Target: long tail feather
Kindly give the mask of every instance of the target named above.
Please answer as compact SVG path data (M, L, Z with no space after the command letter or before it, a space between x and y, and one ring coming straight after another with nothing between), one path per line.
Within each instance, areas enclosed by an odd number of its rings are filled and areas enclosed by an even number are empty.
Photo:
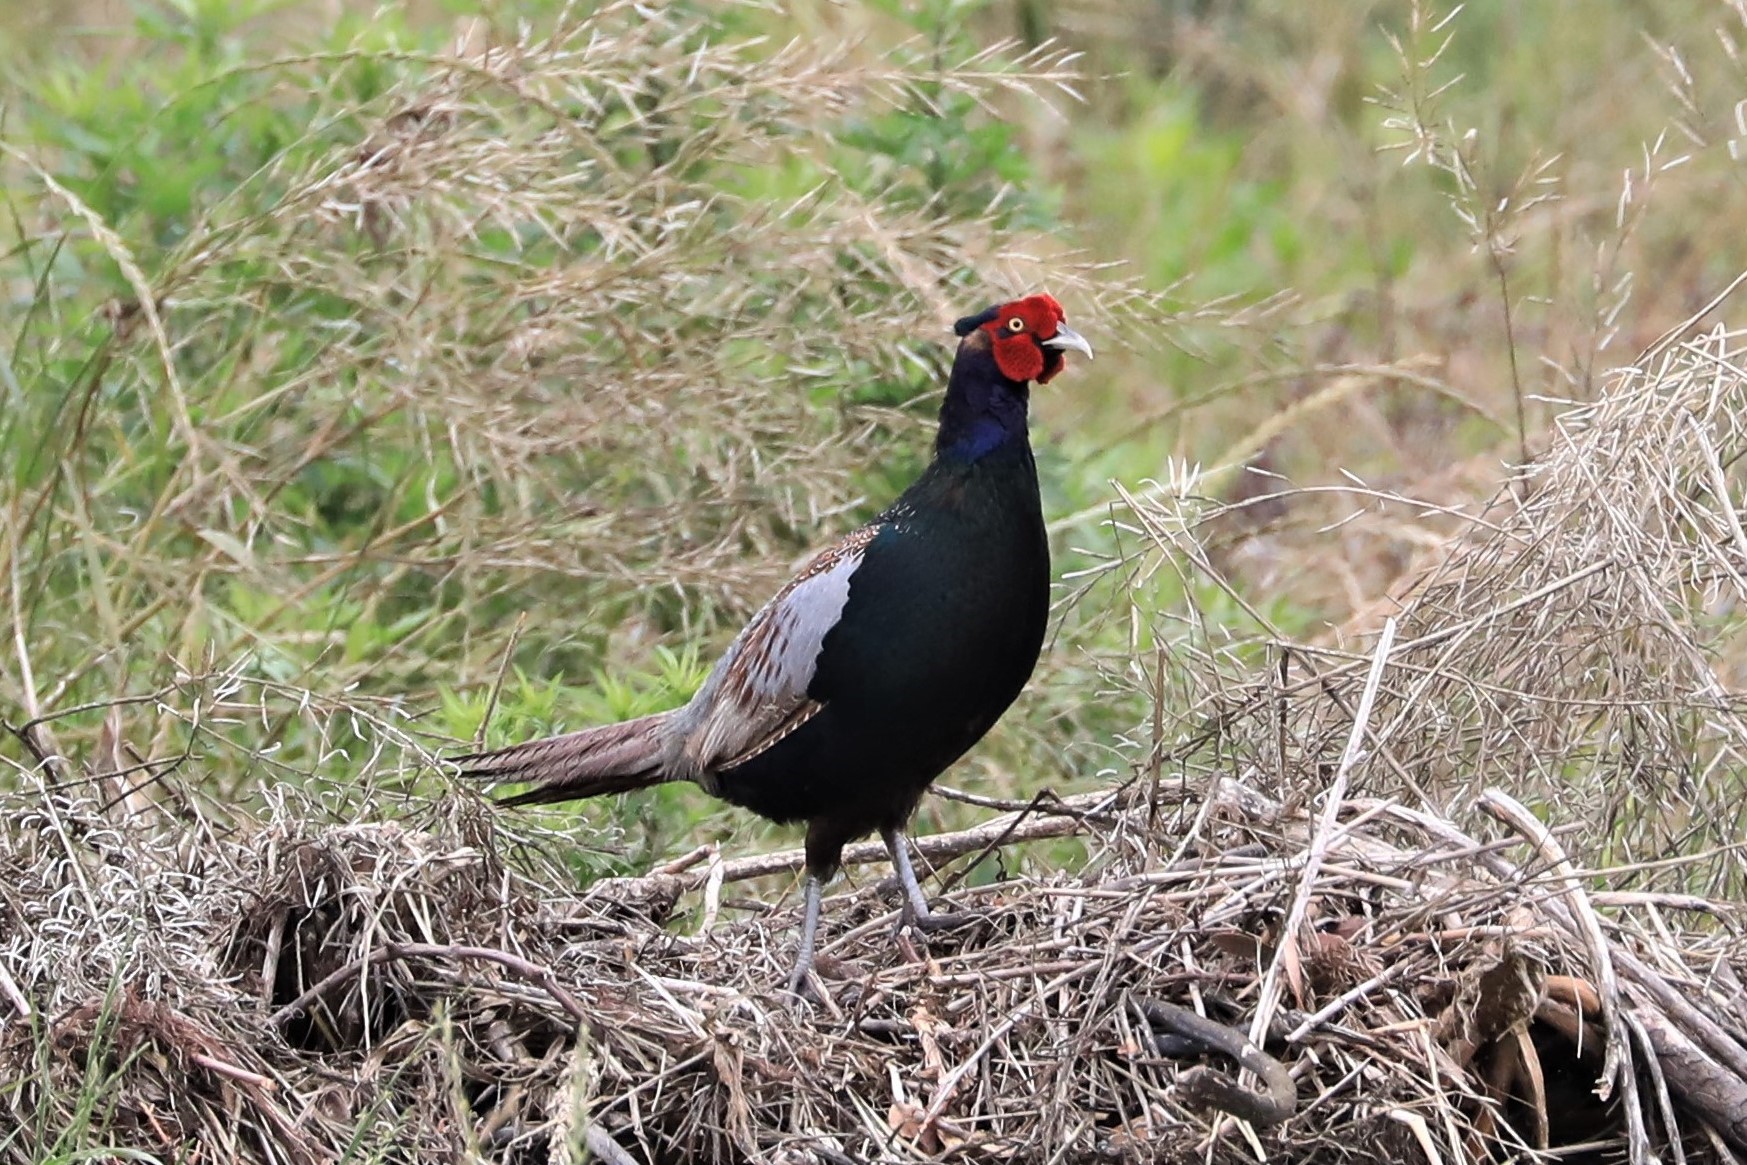
M600 726L505 748L453 758L466 777L506 782L532 782L534 787L500 801L507 806L555 803L626 791L659 783L667 778L662 766L665 737L663 730L672 713L661 713L614 724Z

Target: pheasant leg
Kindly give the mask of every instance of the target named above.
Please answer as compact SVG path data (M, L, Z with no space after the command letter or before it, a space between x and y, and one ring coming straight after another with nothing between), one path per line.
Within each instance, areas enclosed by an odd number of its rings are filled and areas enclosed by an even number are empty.
M882 836L903 889L904 903L901 909L900 926L910 926L923 933L963 928L978 921L980 916L973 914L956 914L931 912L912 866L907 839L900 830L882 830Z
M817 934L822 905L822 880L810 870L806 879L804 911L796 963L789 980L789 992L803 999L813 995L812 978Z

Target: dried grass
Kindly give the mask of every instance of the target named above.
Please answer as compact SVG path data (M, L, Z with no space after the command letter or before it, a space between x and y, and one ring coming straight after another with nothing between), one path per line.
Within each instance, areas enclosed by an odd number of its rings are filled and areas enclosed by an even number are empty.
M1364 654L1296 643L1257 663L1255 646L1180 637L1178 659L1201 697L1166 708L1129 781L1109 792L1038 804L964 833L923 839L932 862L1078 831L1092 855L1076 872L1020 871L951 896L988 910L988 925L920 947L890 932L897 913L888 888L859 877L828 906L827 1006L799 1011L778 995L794 917L737 897L742 880L795 869L798 854L725 861L713 850L573 898L564 840L462 797L394 802L385 782L339 813L289 796L244 838L143 817L126 826L55 793L11 797L0 852L0 1093L20 1131L0 1138L0 1161L29 1161L77 1128L88 1143L252 1161L488 1159L650 1161L1506 1160L1551 1147L1562 1159L1732 1161L1747 1150L1747 1016L1736 778L1743 709L1732 692L1747 549L1736 516L1747 401L1741 335L1719 332L1662 349L1560 428L1558 441L1404 598L1395 629ZM1253 1034L1296 1080L1297 1112L1265 1129L1203 1107L1204 1084L1151 1024L1173 1002ZM1134 501L1125 521L1151 545L1126 564L1140 574L1181 549L1197 515L1162 492Z
M1466 524L1470 532L1434 552L1398 586L1401 637L1368 744L1378 752L1366 788L1377 794L1409 793L1442 810L1460 806L1491 785L1558 802L1559 814L1593 823L1594 863L1623 865L1715 851L1701 866L1644 871L1645 882L1741 899L1747 888L1736 844L1743 830L1735 772L1741 771L1744 722L1739 688L1747 655L1740 612L1747 547L1738 513L1747 401L1738 373L1740 336L1719 330L1648 354L1641 367L1622 371L1600 401L1565 413L1553 431L1547 452L1488 504L1459 510L1358 488L1348 519L1398 524L1416 509L1439 525ZM1312 751L1328 758L1349 721L1345 701L1298 695L1350 685L1365 660L1338 642L1367 629L1359 620L1325 643L1278 644L1290 658L1272 679L1239 697L1243 709L1272 705L1289 722L1268 731L1322 742ZM1142 506L1169 543L1179 545L1163 508ZM1280 796L1291 791L1293 775L1271 767Z

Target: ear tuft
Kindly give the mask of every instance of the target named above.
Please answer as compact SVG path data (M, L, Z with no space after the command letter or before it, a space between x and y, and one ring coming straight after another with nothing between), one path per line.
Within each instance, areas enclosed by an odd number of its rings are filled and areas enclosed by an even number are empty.
M956 335L960 337L967 336L980 327L994 320L1000 313L1000 305L995 305L976 315L964 317L955 322L953 329Z

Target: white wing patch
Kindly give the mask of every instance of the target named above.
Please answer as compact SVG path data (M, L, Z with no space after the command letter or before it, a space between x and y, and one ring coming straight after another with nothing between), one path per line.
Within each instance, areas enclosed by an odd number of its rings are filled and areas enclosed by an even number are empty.
M839 621L849 596L850 581L878 527L857 530L816 557L753 618L728 649L682 714L676 735L676 770L696 776L749 758L771 746L815 715L821 706L807 697L825 636Z

